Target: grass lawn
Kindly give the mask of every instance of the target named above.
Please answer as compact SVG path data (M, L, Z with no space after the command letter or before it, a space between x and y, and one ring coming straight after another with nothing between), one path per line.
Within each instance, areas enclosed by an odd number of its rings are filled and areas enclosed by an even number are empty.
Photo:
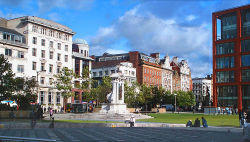
M202 116L207 120L208 126L222 126L239 127L239 116L237 115L206 115L202 114L184 113L179 113L181 114L174 113L176 114L169 113L165 113L159 114L147 114L150 116L155 117L151 119L141 119L136 121L151 122L169 123L182 124L186 124L188 120L192 120L193 124L194 124L195 119L198 117L201 122L201 126L202 124L201 118Z
M106 121L92 120L55 120L55 122L64 123L120 123L122 122L112 121ZM50 122L51 122L51 120L45 120L43 121Z

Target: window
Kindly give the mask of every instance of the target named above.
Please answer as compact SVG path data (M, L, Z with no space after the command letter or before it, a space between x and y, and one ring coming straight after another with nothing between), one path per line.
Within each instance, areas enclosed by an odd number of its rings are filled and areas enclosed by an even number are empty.
M45 58L45 50L42 50L41 53L41 58Z
M24 52L22 51L18 51L18 58L24 58Z
M68 51L68 45L65 45L65 51Z
M241 52L249 52L250 50L250 40L242 40L241 43ZM249 28L250 30L250 27ZM249 30L249 32L250 32L250 31Z
M115 73L115 70L111 70L111 73Z
M241 16L242 20L242 29L241 27L242 31L242 36L250 36L250 24L249 26L250 18L250 10L248 9L246 10L241 11L241 14L242 18Z
M135 72L133 70L132 72L132 76L135 76Z
M45 46L45 39L41 39L41 45L44 46Z
M218 69L229 68L233 68L234 66L234 56L232 56L228 57L216 58L216 68Z
M24 71L24 65L18 65L18 69L16 70L20 73L23 73Z
M40 84L44 84L45 82L45 77L41 77L40 80Z
M87 55L86 50L84 50L84 55L86 58Z
M68 55L65 55L65 62L68 62Z
M34 25L32 27L32 31L34 32L38 32L38 26Z
M49 66L49 72L52 73L53 71L53 65L51 63Z
M237 106L237 86L219 86L217 87L218 101L218 105L221 106Z
M61 43L56 44L58 45L58 49L61 50Z
M236 13L231 13L229 14L223 15L219 17L221 20L221 26L222 24L221 28L222 26L221 31L221 39L223 40L228 39L232 39L237 37L237 18Z
M50 41L49 47L53 48L53 41Z
M81 50L81 54L83 54L83 50Z
M60 66L57 66L57 73L60 73Z
M49 58L52 59L53 59L53 51L50 51L50 55Z
M61 58L61 54L58 53L57 58L57 59L59 62Z
M250 69L245 69L247 70L242 70L242 82L250 82Z
M12 56L12 49L5 49L5 55L10 56Z
M40 101L39 99L41 105L42 104L44 103L44 99L45 91L40 91Z
M41 63L41 71L45 71L45 63Z
M102 76L102 71L99 71L99 76Z
M224 71L220 72L217 72L216 75L216 82L219 83L230 82L234 82L234 71Z
M235 44L232 42L228 42L230 43L217 44L216 47L216 53L217 55L228 54L234 53L234 48Z
M36 48L32 48L32 56L36 56Z
M242 55L241 57L241 61L242 67L245 67L250 66L250 55Z
M60 94L61 93L57 92L56 99L56 103L59 104L60 104Z
M49 84L52 85L53 85L53 78L49 78Z
M108 70L106 70L105 73L106 77L108 74Z
M33 37L32 43L35 44L37 44L37 37Z
M32 62L32 70L36 70L36 62Z
M93 77L96 77L96 72L93 72Z
M9 63L9 66L12 71L12 65L13 64Z
M52 104L52 92L49 92L48 95L48 104Z
M54 37L54 31L53 30L49 30L49 36Z

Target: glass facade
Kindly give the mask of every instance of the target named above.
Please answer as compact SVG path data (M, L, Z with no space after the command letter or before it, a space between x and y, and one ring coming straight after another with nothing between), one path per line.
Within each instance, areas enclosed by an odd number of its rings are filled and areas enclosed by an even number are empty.
M233 68L234 66L234 56L230 56L228 57L216 58L216 68L218 69L229 68Z
M216 55L229 54L234 53L234 49L235 45L234 42L228 42L230 43L217 44L216 47Z
M243 107L243 110L249 109L248 110L250 109L250 85L245 85L243 86L242 87L242 101L243 105L242 103Z
M241 52L249 52L250 50L250 40L242 40L241 43Z
M217 87L218 101L218 106L224 106L222 107L231 106L235 106L236 108L237 104L238 97L237 94L237 86L219 86Z
M218 83L233 82L234 82L235 78L234 80L234 71L223 71L221 72L216 72L216 82Z
M223 40L228 39L232 39L237 37L237 18L236 13L231 13L229 14L223 15L220 17L221 21L221 39Z
M242 67L245 67L250 66L250 55L242 55L241 57L241 61Z
M245 10L241 12L242 20L242 36L250 36L250 10Z
M250 82L250 69L245 69L247 70L242 70L242 82Z

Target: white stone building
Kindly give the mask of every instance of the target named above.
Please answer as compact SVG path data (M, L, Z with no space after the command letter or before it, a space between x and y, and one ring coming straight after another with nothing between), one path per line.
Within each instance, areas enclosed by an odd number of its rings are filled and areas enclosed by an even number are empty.
M93 62L93 64L91 72L92 72L92 77L96 79L101 80L103 76L109 76L113 73L116 73L121 72L122 74L125 78L125 80L128 84L130 86L133 84L131 83L136 81L136 68L133 67L133 64L127 61L124 61L122 62L118 60L119 61L111 61L97 62Z
M165 57L162 61L161 59L162 75L162 87L168 91L170 91L172 94L173 89L172 87L172 83L173 71L171 66L170 65L170 60L169 56L165 56Z
M212 79L208 77L206 78L194 78L192 79L193 87L193 92L196 98L196 102L200 102L199 103L203 101L204 101L206 96L209 95L209 98L211 102L212 100Z
M27 77L32 77L36 78L39 84L39 93L37 103L42 104L43 108L48 108L48 107L59 110L61 109L63 103L63 99L59 91L56 90L51 82L55 81L54 75L60 71L63 67L67 67L72 70L72 37L75 33L69 28L63 25L48 20L33 16L26 16L9 20L1 19L1 26L7 29L15 31L16 32L10 32L9 37L8 35L8 31L2 31L8 37L0 36L1 42L0 46L0 50L1 54L5 54L8 59L12 65L12 69L16 76ZM8 44L11 42L13 44ZM14 37L14 40L11 38ZM8 40L8 43L5 42Z
M191 80L190 76L191 72L186 60L182 60L179 64L180 71L181 83L181 90L184 91L191 91L190 85L193 85L191 84Z

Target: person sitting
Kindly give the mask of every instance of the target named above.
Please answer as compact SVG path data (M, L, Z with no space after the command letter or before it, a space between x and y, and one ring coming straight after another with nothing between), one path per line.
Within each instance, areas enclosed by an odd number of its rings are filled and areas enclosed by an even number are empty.
M192 120L189 120L186 125L186 127L192 127Z
M194 124L194 127L200 127L200 121L197 117Z
M203 117L202 118L202 124L204 128L207 128L208 127L206 119Z

